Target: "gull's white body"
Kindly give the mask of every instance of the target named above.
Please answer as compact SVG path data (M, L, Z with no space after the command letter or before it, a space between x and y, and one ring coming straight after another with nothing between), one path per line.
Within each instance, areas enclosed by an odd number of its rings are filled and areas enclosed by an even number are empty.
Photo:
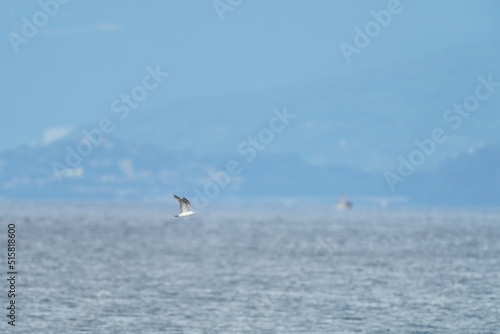
M190 206L191 204L185 197L181 198L178 196L174 194L174 198L178 200L180 205L180 214L174 216L177 217L186 217L197 214L196 212L190 210Z
M177 215L174 216L176 217L187 217L198 213L191 211L186 211L188 212L183 212Z

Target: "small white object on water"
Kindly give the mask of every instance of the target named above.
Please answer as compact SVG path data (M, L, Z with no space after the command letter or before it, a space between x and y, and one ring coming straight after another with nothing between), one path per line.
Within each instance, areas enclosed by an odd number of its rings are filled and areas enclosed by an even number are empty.
M339 201L335 206L337 210L349 210L351 207L352 209L352 202L349 201L345 195L342 195Z

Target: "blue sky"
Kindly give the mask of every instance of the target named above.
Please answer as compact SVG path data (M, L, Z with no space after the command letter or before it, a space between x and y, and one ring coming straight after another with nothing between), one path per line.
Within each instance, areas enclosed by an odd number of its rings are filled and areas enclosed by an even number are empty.
M355 83L349 94L354 99L379 92L367 92L362 83L369 77L373 89L375 75L381 88L407 85L408 80L419 80L418 73L412 78L393 79L403 69L409 70L412 66L426 64L435 72L435 77L425 76L426 83L430 87L444 78L464 78L463 86L450 88L450 96L440 99L439 91L429 93L438 95L420 108L440 114L453 102L459 100L473 88L477 75L488 74L491 68L480 64L481 57L497 58L500 44L500 4L496 1L400 1L398 14L393 14L390 21L348 64L338 45L343 42L352 44L356 27L364 28L373 18L371 11L387 10L389 1L287 1L243 0L220 19L212 1L92 1L74 0L60 5L57 13L16 53L9 40L8 33L22 33L23 16L32 21L35 14L42 10L38 1L8 1L0 3L2 40L0 47L4 66L1 78L0 150L43 141L43 136L62 135L65 129L78 129L111 114L110 104L118 97L140 83L148 67L158 66L169 73L169 77L140 104L133 122L140 122L140 115L154 109L158 122L152 122L151 130L175 133L177 126L172 120L192 116L197 123L197 110L190 115L182 115L167 107L180 101L222 100L236 96L258 96L266 93L296 91L321 83L338 87ZM231 140L241 132L251 132L246 124L263 124L269 119L264 113L279 105L263 102L255 112L227 109L198 111L227 120L227 126L234 129ZM319 161L329 142L316 138L302 145L293 139L304 135L297 126L275 149L301 152L305 157L313 145L316 150L315 160ZM347 111L331 109L326 112L316 108L303 112L301 123L305 129L332 121L339 127L338 115ZM442 73L439 69L456 60L457 49L468 62L477 60L472 74L466 72L470 64L457 62L457 66ZM418 111L400 110L405 123L420 117ZM392 121L378 108L371 116L379 123ZM231 151L214 141L199 150L217 152L217 147ZM217 120L206 124L207 133L217 132ZM348 130L370 132L370 123L361 128L358 123ZM138 139L129 131L122 134L125 138ZM343 138L331 137L334 142L345 143ZM246 113L244 122L234 115ZM436 55L443 57L431 63Z

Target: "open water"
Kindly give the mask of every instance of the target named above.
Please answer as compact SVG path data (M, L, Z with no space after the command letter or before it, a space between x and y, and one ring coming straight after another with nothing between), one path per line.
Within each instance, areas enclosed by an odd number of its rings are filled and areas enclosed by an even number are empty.
M414 209L356 210L337 212L328 208L319 211L300 209L271 211L255 208L227 213L207 212L184 219L172 218L176 212L156 204L64 203L0 202L0 275L7 277L6 250L7 224L16 223L16 327L7 325L7 282L0 284L0 303L3 310L0 332L9 333L262 333L500 333L500 210Z

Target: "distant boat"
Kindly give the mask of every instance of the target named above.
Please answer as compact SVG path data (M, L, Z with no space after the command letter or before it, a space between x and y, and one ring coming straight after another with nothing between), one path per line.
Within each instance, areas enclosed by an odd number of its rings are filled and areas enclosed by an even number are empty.
M346 210L351 209L353 204L349 201L345 195L342 195L339 201L335 206L337 210Z

